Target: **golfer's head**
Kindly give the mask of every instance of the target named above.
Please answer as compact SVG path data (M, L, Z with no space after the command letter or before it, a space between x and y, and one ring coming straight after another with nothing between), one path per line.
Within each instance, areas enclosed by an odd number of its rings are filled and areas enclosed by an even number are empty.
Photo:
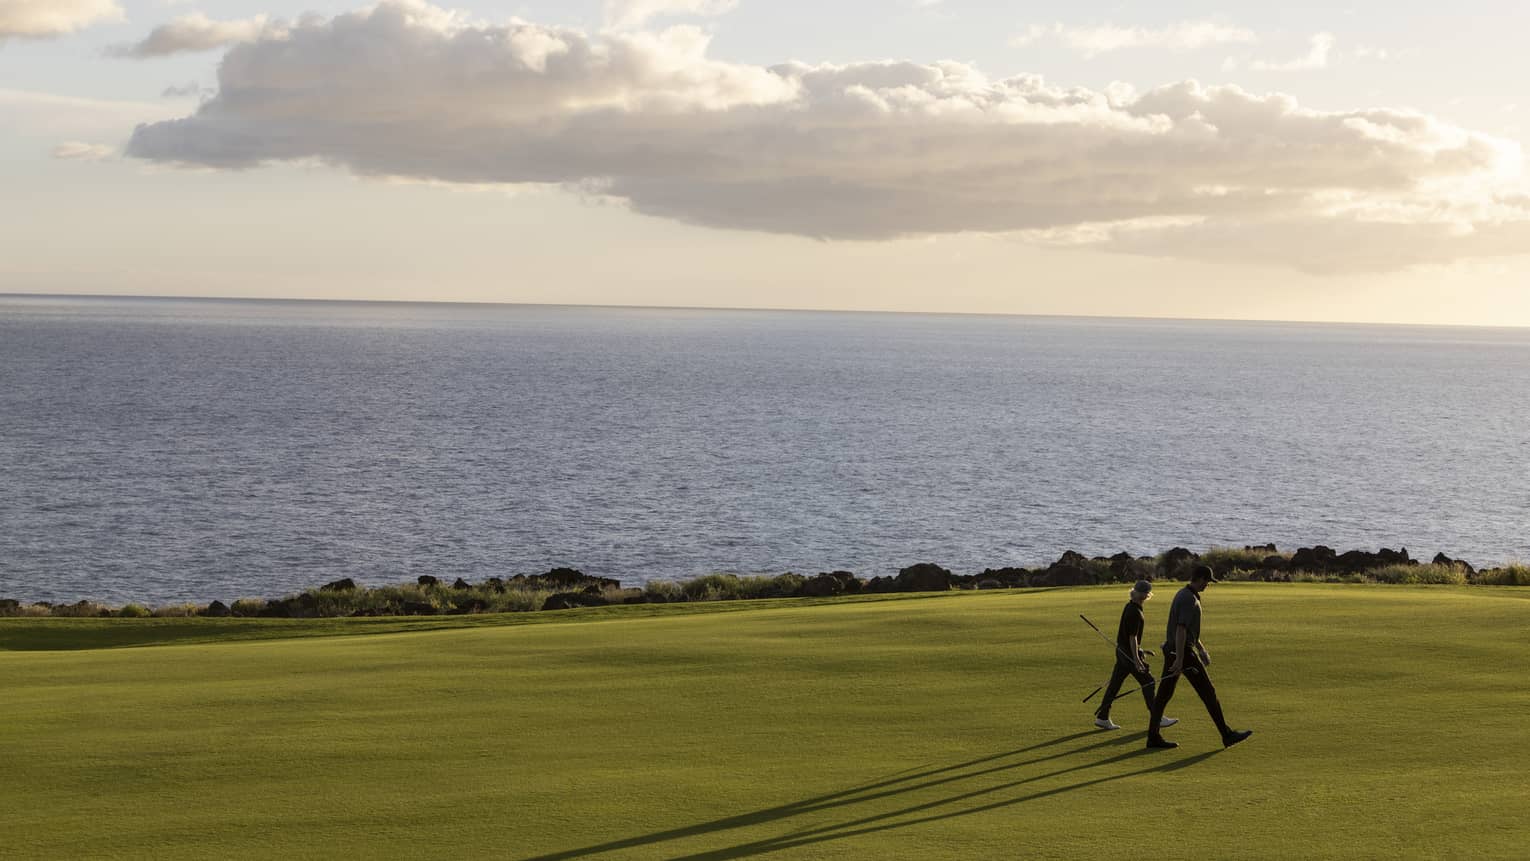
M1210 566L1203 564L1199 564L1192 569L1189 584L1197 591L1203 591L1210 582L1219 582L1214 571Z
M1142 603L1152 597L1152 585L1150 581L1146 580L1138 580L1129 596L1134 600Z

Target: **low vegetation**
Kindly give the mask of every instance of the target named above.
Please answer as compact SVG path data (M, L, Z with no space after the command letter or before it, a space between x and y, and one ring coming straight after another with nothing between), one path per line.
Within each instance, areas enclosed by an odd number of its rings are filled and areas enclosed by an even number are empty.
M181 618L185 617L306 618L452 615L514 613L598 606L795 598L824 598L858 594L1099 585L1140 580L1183 581L1195 565L1208 564L1224 579L1236 581L1521 586L1530 586L1530 565L1518 563L1479 571L1467 563L1438 554L1431 563L1411 559L1405 550L1336 552L1323 546L1281 552L1273 544L1241 547L1214 547L1201 554L1179 547L1158 555L1135 557L1127 553L1092 558L1070 551L1043 568L993 567L978 574L958 575L937 565L925 563L904 568L897 576L862 579L843 571L806 576L794 573L754 576L719 573L682 581L656 580L637 588L563 567L538 575L445 583L426 575L413 584L365 586L346 579L277 599L241 598L227 605L217 600L206 605L183 603L152 607L131 603L115 608L88 600L57 604L0 600L0 617L60 617Z

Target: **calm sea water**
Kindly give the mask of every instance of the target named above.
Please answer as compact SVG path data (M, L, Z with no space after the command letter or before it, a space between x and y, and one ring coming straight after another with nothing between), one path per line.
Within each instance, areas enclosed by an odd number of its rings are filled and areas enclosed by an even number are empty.
M0 297L0 595L33 600L172 600L272 596L345 576L380 584L427 574L475 579L566 565L632 582L713 572L850 570L869 576L928 560L962 571L1049 561L1068 548L1092 554L1259 542L1443 551L1483 564L1530 557L1530 331L1124 320L492 306Z

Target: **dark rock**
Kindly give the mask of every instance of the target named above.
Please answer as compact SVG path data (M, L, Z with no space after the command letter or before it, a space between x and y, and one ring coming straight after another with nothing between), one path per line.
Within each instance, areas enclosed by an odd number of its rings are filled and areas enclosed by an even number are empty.
M589 576L575 569L563 568L556 568L538 577L528 578L528 582L535 580L543 584L566 589L581 588L588 585L594 585L604 588L621 588L620 580Z
M1199 555L1183 547L1175 547L1163 554L1162 561L1162 571L1165 576L1174 579L1185 579L1190 569L1199 559Z
M1246 545L1244 549L1247 552L1258 552L1275 553L1279 551L1275 543L1271 543L1260 545Z
M403 615L414 616L421 616L438 615L438 610L433 604L421 602L404 602L401 609Z
M417 578L417 584L422 587L429 587L438 586L440 583L439 579L433 576L427 575L422 575Z
M863 587L863 582L851 572L839 570L840 571L829 572L829 576L835 577L841 584L845 594L857 594L861 592Z
M1332 548L1323 545L1319 545L1311 548L1299 548L1293 555L1288 566L1293 570L1321 572L1337 569L1337 555Z
M1031 585L1048 587L1067 586L1093 585L1095 581L1093 576L1083 568L1073 565L1054 564L1046 570L1035 575L1031 579Z
M1253 582L1291 582L1291 577L1289 573L1267 567L1261 569L1248 574L1247 579ZM1282 557L1270 557L1277 558L1284 560Z
M1135 581L1148 572L1141 567L1138 562L1130 553L1123 551L1108 558L1113 579L1119 582Z
M1064 566L1071 566L1079 568L1085 568L1089 560L1081 554L1071 550L1067 550L1061 556L1051 567Z
M862 592L866 594L883 594L898 591L898 582L893 578L878 576L864 582L862 588Z
M452 588L458 590L469 590L473 588L472 584L459 576L453 583Z
M202 615L209 617L220 618L231 616L231 610L227 605L220 601L214 600L202 611Z
M1374 568L1390 565L1417 565L1407 554L1405 549L1398 551L1383 548L1375 553L1357 550L1350 550L1336 556L1329 567L1346 573L1359 574Z
M952 575L950 571L932 563L920 563L900 570L896 580L898 591L915 592L948 591L952 585Z
M822 573L806 580L803 584L799 594L805 597L828 597L847 594L853 594L862 591L863 583L850 572L838 571L827 573Z
M484 586L496 592L502 592L506 591L505 581L497 576L486 579Z
M1469 576L1475 575L1477 573L1473 566L1464 560L1454 559L1443 553L1437 553L1432 562L1433 564L1456 568Z
M1284 557L1277 555L1271 555L1266 557L1262 561L1262 566L1264 570L1283 571L1288 567L1288 560Z
M349 578L345 578L326 584L320 587L320 591L326 592L354 591L358 586L353 579Z
M455 603L453 608L460 613L482 613L486 612L490 609L490 605L488 601L479 597L475 597Z
M566 592L551 595L545 600L542 610L563 610L584 607L606 606L610 603L604 597L576 592Z
M979 575L979 579L990 579L999 581L1002 585L1012 588L1024 587L1029 585L1032 572L1023 568L1006 567L998 569L986 569Z
M585 595L600 595L604 592L600 586L592 584L579 591Z

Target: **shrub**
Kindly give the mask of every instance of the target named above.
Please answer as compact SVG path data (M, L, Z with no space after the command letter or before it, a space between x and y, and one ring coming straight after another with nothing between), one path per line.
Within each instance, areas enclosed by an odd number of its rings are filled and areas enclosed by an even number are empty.
M99 617L105 615L110 615L111 611L103 605L86 600L82 600L73 604L52 606L50 611L51 615L57 617Z
M154 609L152 615L159 618L181 618L197 616L202 608L195 604L186 603L161 606ZM124 607L124 611L128 608Z
M667 580L656 580L645 584L644 591L645 596L649 601L654 603L679 602L686 600L685 594L679 583Z
M1368 569L1363 576L1378 583L1393 584L1423 584L1462 585L1467 581L1464 572L1456 566L1430 563L1417 565L1395 564Z
M230 614L235 617L256 617L266 608L267 602L263 599L256 599L242 598L234 601L230 606Z
M1500 568L1490 569L1480 572L1472 582L1483 585L1514 586L1530 586L1530 565L1523 563L1511 563Z
M1292 557L1291 553L1272 552L1264 549L1250 549L1227 547L1213 547L1201 555L1200 563L1210 565L1221 577L1240 571L1257 571L1263 569L1265 560L1271 556L1278 556L1288 561Z
M741 586L738 576L730 574L710 574L685 582L681 588L687 599L694 601L727 600L740 598Z
M117 616L124 618L148 618L152 613L144 606L134 603L129 603L120 608L116 613Z

